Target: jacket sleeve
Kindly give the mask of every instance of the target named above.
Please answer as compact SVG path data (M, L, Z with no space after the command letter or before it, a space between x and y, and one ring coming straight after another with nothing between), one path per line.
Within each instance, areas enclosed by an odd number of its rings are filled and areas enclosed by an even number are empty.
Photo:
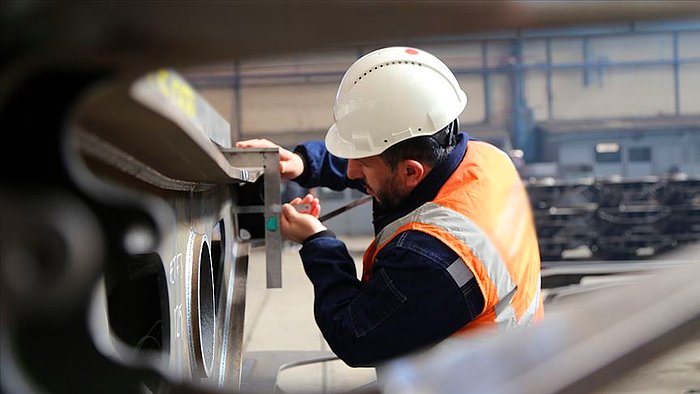
M347 167L347 160L336 157L329 153L326 148L324 143L320 141L310 141L297 146L294 150L295 153L301 156L304 162L304 172L298 177L293 180L300 185L307 188L323 186L335 190L342 190L348 187L365 192L364 186L361 181L348 179L346 175Z
M374 366L389 359L422 349L444 339L461 328L479 314L483 308L483 298L474 279L460 290L445 268L458 258L453 251L439 241L423 233L409 231L398 236L379 253L370 280L366 282L358 281L354 262L343 243L333 237L319 237L306 242L300 252L306 273L313 284L315 296L314 309L316 322L332 350L350 366Z

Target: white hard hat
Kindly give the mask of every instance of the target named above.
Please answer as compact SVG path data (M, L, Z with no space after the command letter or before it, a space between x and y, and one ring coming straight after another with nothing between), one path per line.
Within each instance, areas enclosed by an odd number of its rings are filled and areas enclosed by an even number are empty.
M467 103L467 96L461 89L454 75L443 62L431 54L421 50L407 47L390 47L371 52L356 61L346 72L340 84L333 107L335 123L329 129L325 139L326 146L330 153L341 158L355 159L377 155L394 144L413 137L433 134L450 124L461 114Z

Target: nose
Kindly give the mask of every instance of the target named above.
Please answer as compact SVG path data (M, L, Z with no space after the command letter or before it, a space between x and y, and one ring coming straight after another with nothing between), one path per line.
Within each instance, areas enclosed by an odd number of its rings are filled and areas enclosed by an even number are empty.
M355 159L350 159L349 158L346 172L349 179L358 179L362 178L362 173Z

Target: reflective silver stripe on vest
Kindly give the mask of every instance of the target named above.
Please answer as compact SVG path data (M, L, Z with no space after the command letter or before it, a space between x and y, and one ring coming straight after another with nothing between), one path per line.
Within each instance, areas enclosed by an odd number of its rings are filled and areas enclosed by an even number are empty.
M474 278L474 275L461 258L459 258L446 268L448 272L456 283L459 288L467 284L470 279Z
M538 276L537 280L538 280L536 293L526 311L521 318L519 324L522 325L533 325L535 322L534 318L536 313L539 306L539 302L541 294L541 276Z
M402 226L412 222L417 222L438 227L451 234L464 243L483 264L490 279L495 285L499 302L495 307L496 321L500 329L508 329L518 324L515 318L515 313L510 301L515 292L516 287L500 254L487 235L476 224L460 213L432 202L428 202L405 216L387 225L377 236L377 244L379 248L393 236L396 231Z
M499 295L499 301L494 307L496 315L496 320L500 329L505 330L515 328L519 325L516 317L515 312L512 306L511 301L516 292L517 288L516 287L502 299L501 299Z

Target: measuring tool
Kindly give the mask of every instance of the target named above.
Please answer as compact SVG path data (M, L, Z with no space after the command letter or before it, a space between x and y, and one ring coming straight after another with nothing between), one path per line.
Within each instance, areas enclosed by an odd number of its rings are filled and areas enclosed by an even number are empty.
M366 203L372 200L372 196L367 195L337 209L319 217L319 221L323 222L332 218L353 208Z
M319 217L319 221L323 222L334 217L351 209L358 206L366 203L372 200L372 196L368 195L351 202L348 204L339 208ZM311 214L311 204L304 203L302 204L293 204L292 206L300 213Z

